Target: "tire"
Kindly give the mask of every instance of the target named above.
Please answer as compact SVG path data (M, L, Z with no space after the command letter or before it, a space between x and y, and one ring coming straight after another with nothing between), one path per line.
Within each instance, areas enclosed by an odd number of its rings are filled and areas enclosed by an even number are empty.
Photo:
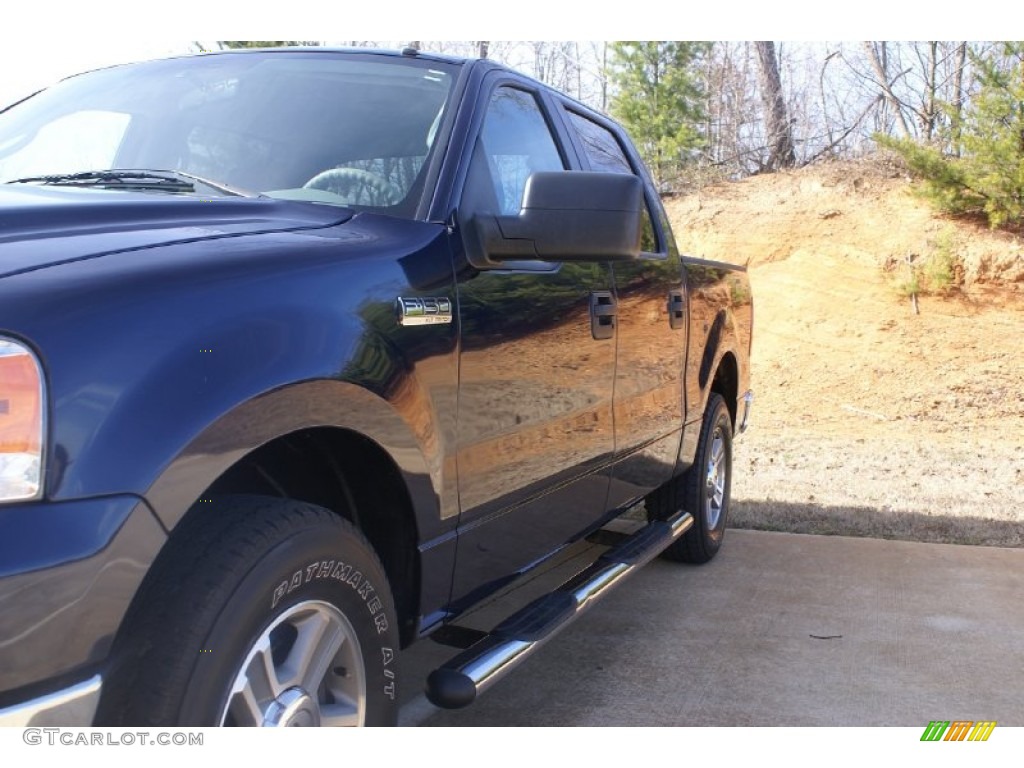
M386 574L369 543L355 527L328 510L305 503L259 496L224 496L199 502L180 524L141 587L114 645L96 723L115 726L318 725L395 725L397 717L398 626Z
M716 393L712 393L706 406L694 462L689 470L655 491L647 500L649 516L653 519L666 518L681 508L693 514L694 522L690 529L661 554L667 559L694 564L706 563L714 557L721 547L727 524L732 472L732 421L725 400Z

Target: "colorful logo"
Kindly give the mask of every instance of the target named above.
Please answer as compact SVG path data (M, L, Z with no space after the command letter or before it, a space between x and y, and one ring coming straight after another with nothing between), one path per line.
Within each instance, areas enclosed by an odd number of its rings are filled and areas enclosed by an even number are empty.
M930 721L921 737L920 741L987 741L997 724L997 721Z

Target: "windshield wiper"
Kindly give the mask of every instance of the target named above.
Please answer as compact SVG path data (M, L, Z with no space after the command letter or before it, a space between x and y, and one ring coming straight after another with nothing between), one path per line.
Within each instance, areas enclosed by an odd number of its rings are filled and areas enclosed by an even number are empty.
M218 191L226 195L235 196L253 196L253 193L234 188L224 184L181 171L167 172L172 173L179 177L185 178L209 187Z
M180 171L148 170L108 170L104 171L90 171L66 174L59 174L20 178L7 182L8 184L29 183L37 183L47 185L81 187L100 187L165 191L175 193L194 193L197 183L227 195L240 196L245 193L220 184Z
M174 192L195 192L195 187L192 182L184 180L172 172L163 172L124 170L113 170L109 171L91 171L66 174L59 174L20 178L6 182L10 184L23 183L38 183L48 185L82 187L118 187L138 189L156 189Z

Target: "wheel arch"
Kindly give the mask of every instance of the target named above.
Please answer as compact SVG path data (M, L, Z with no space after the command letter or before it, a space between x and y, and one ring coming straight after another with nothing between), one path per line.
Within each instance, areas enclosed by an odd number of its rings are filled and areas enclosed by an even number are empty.
M735 433L739 413L738 400L743 384L738 354L730 341L720 342L715 355L709 358L712 362L707 363L707 378L700 390L700 409L697 413L701 416L688 421L684 425L677 462L673 475L678 476L686 472L693 464L697 450L701 421L708 408L712 394L716 393L722 396L729 412L731 424Z
M737 357L731 349L722 353L714 373L708 396L705 400L705 408L711 392L719 393L724 399L728 408L734 431L737 425L739 386L739 371Z
M188 514L204 514L202 499L253 493L309 503L329 510L352 523L366 537L384 566L395 603L403 643L409 643L416 634L420 603L421 567L418 545L419 536L411 499L398 467L382 447L360 433L348 429L314 427L286 434L263 445L243 457L205 489L199 501Z
M440 472L431 472L419 440L400 413L381 397L354 383L332 380L315 380L296 384L257 396L233 408L205 428L171 460L144 494L167 530L171 531L207 488L246 456L277 439L301 431L321 428L342 430L361 435L378 447L394 463L408 492L418 527L426 529L440 517Z
M408 425L387 402L358 385L337 381L311 381L266 394L242 404L209 426L163 471L146 495L171 539L186 514L202 514L202 500L215 495L249 493L293 499L325 507L355 524L373 545L392 583L403 643L409 643L417 631L422 591L419 543L441 527L440 499L421 447Z

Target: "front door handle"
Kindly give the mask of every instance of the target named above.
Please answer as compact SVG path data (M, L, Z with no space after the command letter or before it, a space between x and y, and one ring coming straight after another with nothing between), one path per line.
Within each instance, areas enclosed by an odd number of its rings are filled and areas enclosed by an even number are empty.
M610 291L593 291L590 296L591 325L593 338L597 340L609 339L614 337L616 308L615 298Z
M668 309L670 328L676 330L684 328L686 323L685 312L685 303L684 292L681 290L670 290L667 307Z

